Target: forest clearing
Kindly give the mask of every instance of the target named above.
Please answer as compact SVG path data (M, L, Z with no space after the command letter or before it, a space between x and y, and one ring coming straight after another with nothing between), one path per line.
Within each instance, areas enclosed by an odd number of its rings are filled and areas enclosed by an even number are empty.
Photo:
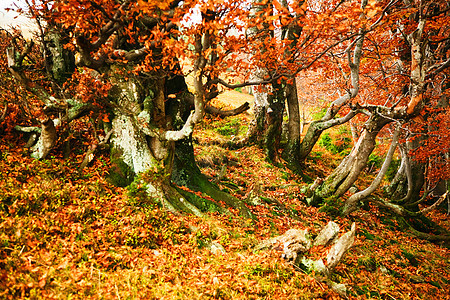
M0 26L0 299L449 299L450 291L450 73L450 5L447 1L381 0L234 0L190 1L106 0L13 0L7 9L34 21L32 38L24 37L20 28Z

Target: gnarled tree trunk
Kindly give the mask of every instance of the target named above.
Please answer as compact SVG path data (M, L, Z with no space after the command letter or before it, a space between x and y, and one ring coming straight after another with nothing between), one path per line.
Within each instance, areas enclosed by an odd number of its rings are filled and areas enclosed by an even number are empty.
M375 146L376 138L380 130L391 121L391 120L376 114L373 114L366 123L362 133L348 156L344 158L340 164L324 181L320 187L315 190L312 200L310 199L311 204L316 204L325 198L332 196L338 197L344 194L354 183L363 169L367 166L367 161Z
M357 208L358 202L363 200L376 190L380 184L390 165L395 151L397 147L400 133L400 127L397 127L394 134L391 145L386 155L386 157L380 170L373 182L365 189L361 191L354 194L346 200L342 212L346 216Z
M186 97L193 97L189 93L182 77L176 82L172 81L162 82L134 82L134 78L130 78L125 82L119 82L114 90L119 91L115 96L117 102L112 123L113 134L112 141L112 161L114 165L114 174L121 173L125 175L124 186L133 180L134 174L143 174L137 178L145 184L149 196L161 202L164 207L172 211L180 210L198 215L205 211L214 211L227 212L226 207L238 208L241 214L247 217L252 217L251 213L243 202L222 191L205 177L198 168L195 162L192 141L192 133L185 138L174 141L168 141L158 136L157 132L151 131L152 127L166 128L168 130L181 130L190 116L191 103ZM180 189L172 183L172 179L177 184L207 194L217 202L198 197ZM164 93L168 89L178 97L166 101ZM221 201L225 202L225 207L218 203ZM160 116L166 116L163 120Z

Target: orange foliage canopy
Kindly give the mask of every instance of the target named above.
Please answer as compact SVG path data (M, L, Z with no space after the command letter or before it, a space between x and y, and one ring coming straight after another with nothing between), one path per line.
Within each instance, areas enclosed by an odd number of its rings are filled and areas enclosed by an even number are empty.
M449 4L445 1L412 1L408 4L397 0L380 0L347 1L325 0L320 1L246 0L185 1L77 0L32 2L31 16L45 20L48 26L61 28L69 37L66 47L76 53L77 65L102 72L114 64L128 65L127 69L138 75L159 74L162 78L187 69L194 70L194 76L199 78L202 102L217 95L217 84L232 88L250 84L267 83L282 79L290 80L303 70L313 70L317 76L315 90L320 86L346 93L356 85L350 78L352 63L348 63L349 51L361 37L365 38L357 83L358 95L351 101L372 114L379 108L395 110L406 107L406 112L396 116L397 122L426 114L423 108L428 102L432 107L437 95L446 95L449 60ZM252 74L262 67L268 71L261 82L251 82ZM107 90L97 86L95 98L103 98ZM449 108L441 108L438 119L446 120ZM440 129L446 122L436 123L439 140L446 129ZM433 142L435 151L445 152L447 146ZM93 97L79 89L76 94L85 100ZM236 74L241 82L237 83L229 78ZM95 83L94 79L73 79Z

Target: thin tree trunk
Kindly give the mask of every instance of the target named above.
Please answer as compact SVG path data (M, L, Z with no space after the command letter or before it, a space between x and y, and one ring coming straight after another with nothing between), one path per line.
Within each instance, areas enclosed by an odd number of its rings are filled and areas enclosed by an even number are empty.
M266 118L267 123L266 125L266 129L264 133L264 147L266 155L266 159L272 163L276 163L280 162L279 153L280 141L282 134L283 113L285 106L285 97L284 88L283 84L273 83L272 82L273 92L269 97L269 107Z
M301 170L299 155L299 150L301 137L300 126L300 118L299 103L297 93L297 88L295 83L295 79L293 79L293 83L287 83L286 88L286 94L288 110L288 139L286 147L283 153L283 157L287 164L290 169L296 172L300 172Z
M400 144L399 148L401 156L401 163L394 178L392 180L390 184L386 189L386 195L392 200L401 203L408 202L412 195L412 186L413 182L412 180L411 163L407 153L407 149L406 144Z

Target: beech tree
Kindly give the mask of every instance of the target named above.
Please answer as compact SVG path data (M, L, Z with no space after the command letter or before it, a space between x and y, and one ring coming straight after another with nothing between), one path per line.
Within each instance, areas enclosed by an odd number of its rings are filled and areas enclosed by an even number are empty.
M445 25L448 18L448 4L443 2L430 1L417 3L409 2L393 2L389 8L381 12L380 18L384 18L376 30L367 33L368 40L364 56L365 66L361 66L360 76L365 78L366 84L361 84L360 90L370 96L362 99L358 96L352 104L354 108L364 111L367 115L358 140L350 153L316 190L315 196L322 198L332 196L338 197L343 195L353 184L366 165L369 155L373 151L378 133L391 123L402 125L403 135L407 140L406 147L400 146L404 163L398 173L406 173L407 180L403 181L409 188L400 193L404 198L400 203L417 212L417 202L423 189L425 166L418 160L412 163L410 158L406 161L412 149L422 149L426 152L426 125L428 117L448 114L448 110L432 108L433 114L428 113L431 107L436 107L437 101L445 102L448 97L445 92L447 84L446 74L449 63L447 51L448 47L448 26ZM346 202L343 211L346 215L355 209L359 201L367 198L380 182L378 176L375 185L350 197ZM396 207L389 202L378 200L380 205L387 206L404 215L409 214L400 206ZM444 157L449 150L444 145L435 155ZM393 152L389 150L386 165L391 159ZM380 172L380 176L384 175L387 167L383 166ZM438 140L443 139L445 135L439 135ZM392 46L387 48L389 40ZM392 144L396 144L397 135ZM421 135L418 128L423 128ZM372 81L372 86L366 85ZM376 69L373 63L377 63Z
M182 210L198 214L201 210L212 209L224 211L221 205L209 200L201 199L178 188L171 183L172 176L181 185L187 185L208 194L228 207L238 208L245 216L250 216L250 212L242 202L221 191L202 176L194 161L191 137L194 126L202 119L206 111L218 114L231 115L248 109L248 104L232 111L224 112L207 105L208 101L218 95L219 74L231 64L226 57L237 45L235 36L228 34L230 29L239 30L239 26L232 23L242 11L236 2L199 3L175 1L171 2L121 1L47 1L28 3L28 14L38 22L42 59L45 71L39 83L32 79L33 73L25 68L23 64L33 49L33 43L22 49L13 44L7 49L8 67L18 82L41 101L44 105L42 112L42 127L16 127L20 131L30 132L39 137L34 149L35 158L44 159L56 141L55 126L69 129L72 121L88 114L95 122L95 129L103 133L86 154L85 165L91 159L97 148L110 140L111 150L112 172L120 185L128 185L138 174L149 196L159 199L168 210ZM191 70L194 80L192 93L188 91L180 63L183 59ZM193 10L198 11L198 21L195 14Z
M292 170L301 173L302 165L323 131L334 126L344 123L357 114L353 112L344 118L334 119L340 110L358 93L353 92L335 101L324 119L311 124L308 134L302 140L300 136L300 124L299 107L295 79L302 70L321 70L330 63L328 56L334 49L341 48L347 42L359 37L358 29L353 28L349 21L349 16L357 15L361 12L354 2L300 1L296 2L282 1L253 1L253 13L249 19L249 34L248 41L252 46L252 80L243 84L255 84L259 82L259 86L254 86L255 102L255 119L251 125L246 140L252 139L260 142L264 146L269 161L279 161L278 154L283 112L287 103L289 120L288 125L288 140L282 156ZM367 11L379 9L378 7L370 6Z
M33 45L29 44L21 53L17 47L8 47L8 68L18 81L45 104L41 129L34 127L18 127L19 131L32 132L33 137L39 137L33 149L37 158L45 158L55 143L55 125L65 129L62 134L70 138L70 122L88 114L98 121L95 127L104 131L87 153L83 166L89 162L98 147L110 141L114 175L123 186L129 184L137 174L141 174L151 196L167 200L164 204L170 209L181 209L194 212L201 203L189 205L170 182L170 178L183 185L206 192L214 198L223 200L230 206L237 206L245 214L249 214L245 206L235 199L221 192L204 178L195 165L191 137L194 126L201 120L206 110L208 101L218 95L218 85L233 88L249 85L271 85L271 110L265 140L270 159L276 160L278 150L275 146L280 137L282 116L287 86L290 104L292 146L298 138L296 126L293 80L299 71L314 66L331 48L358 35L345 30L329 32L318 30L331 28L346 17L337 15L341 8L351 9L351 5L327 5L322 9L304 1L290 4L286 2L256 3L257 10L248 9L245 3L222 1L204 3L176 1L172 2L112 1L66 1L28 3L29 13L37 21L47 82L39 84L29 78L30 73L21 66ZM244 78L244 83L234 84L221 78L221 73L230 68ZM190 68L194 81L192 94L187 89L181 64ZM265 70L265 74L256 80L249 80L255 70ZM244 106L230 113L237 113L249 107ZM197 11L200 21L195 20L193 11ZM191 104L194 109L190 114Z
M34 156L41 159L46 157L55 143L57 133L65 142L65 149L70 149L73 122L85 116L91 119L94 139L81 167L90 162L98 148L110 143L114 175L117 183L127 186L137 177L150 196L159 199L170 210L182 210L196 213L209 208L225 211L222 206L213 201L198 198L178 188L173 182L207 194L216 200L225 202L225 207L236 207L245 215L250 216L250 212L242 202L221 191L203 176L195 163L192 141L192 131L207 112L226 116L248 110L248 104L226 113L207 104L221 92L219 87L232 88L252 86L265 104L256 106L254 133L264 146L269 160L279 161L279 144L283 112L286 104L288 108L288 140L283 156L290 168L298 173L323 131L356 118L361 122L359 135L351 152L323 182L316 182L310 201L315 204L325 198L342 196L353 185L364 168L375 146L378 134L392 124L391 133L396 132L392 150L380 173L385 171L396 147L398 136L403 160L397 179L408 178L391 185L400 198L415 195L410 202L415 203L425 177L424 161L430 162L417 146L424 145L433 138L416 139L418 129L443 133L440 124L421 125L437 116L444 122L448 105L436 111L426 106L437 101L447 103L448 41L448 4L444 1L323 1L156 1L105 0L99 1L73 0L28 2L28 13L38 24L38 44L21 40L14 34L8 35L11 42L6 50L8 70L34 98L30 102L38 113L31 114L30 123L15 128L29 134ZM340 96L330 100L324 117L311 123L305 136L301 139L298 98L295 86L295 77L306 69L322 75L324 82L332 80ZM380 184L379 177L367 191L349 199L343 211L348 214ZM418 172L411 172L410 150L403 147L405 137L416 152ZM433 157L435 166L448 150L437 140L438 150ZM192 91L188 90L185 79L188 75L193 77ZM228 80L237 74L243 82ZM411 174L419 174L414 184ZM43 104L43 109L39 109L35 102Z

